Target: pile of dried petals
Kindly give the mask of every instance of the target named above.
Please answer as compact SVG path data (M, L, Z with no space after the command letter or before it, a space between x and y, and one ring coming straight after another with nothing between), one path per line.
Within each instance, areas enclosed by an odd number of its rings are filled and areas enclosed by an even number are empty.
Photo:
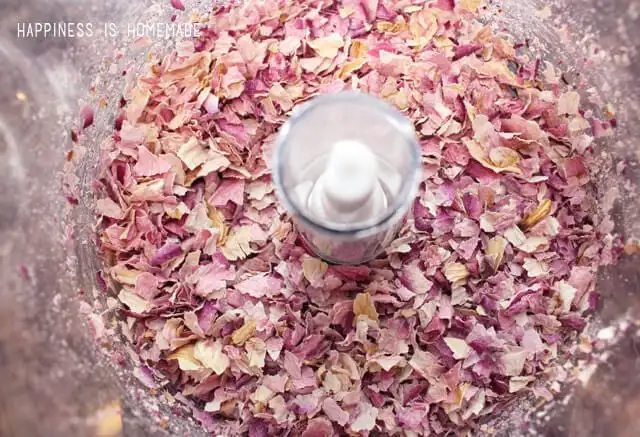
M585 325L585 316L597 303L594 280L598 266L614 262L621 250L610 220L598 221L589 187L592 136L610 134L611 124L590 118L579 109L579 95L540 80L539 62L514 48L514 43L474 19L480 0L396 1L387 0L299 1L270 0L214 10L200 38L178 44L177 50L153 65L125 93L126 104L116 123L116 133L103 150L98 181L99 240L105 264L104 276L116 292L123 320L119 326L140 361L134 373L149 387L169 386L208 430L229 435L427 435L464 434L524 391L549 397L543 380L563 349ZM330 266L306 252L274 195L267 164L277 129L292 111L315 95L357 89L390 102L414 122L422 146L424 178L413 214L383 258L359 267Z

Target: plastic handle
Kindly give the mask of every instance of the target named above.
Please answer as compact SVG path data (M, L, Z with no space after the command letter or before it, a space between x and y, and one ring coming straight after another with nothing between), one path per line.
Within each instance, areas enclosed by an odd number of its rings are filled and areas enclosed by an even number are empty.
M332 210L339 214L348 214L358 210L368 201L377 185L378 177L378 165L377 158L368 146L356 141L340 141L333 145L328 160L324 175L322 187L327 209Z

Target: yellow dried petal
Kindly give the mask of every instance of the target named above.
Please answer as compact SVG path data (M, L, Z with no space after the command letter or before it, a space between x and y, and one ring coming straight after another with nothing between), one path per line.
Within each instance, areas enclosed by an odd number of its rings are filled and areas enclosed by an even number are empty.
M504 169L511 168L515 168L520 161L520 156L518 152L512 149L505 147L496 147L491 149L489 153L489 157L492 163L496 166Z
M165 213L171 218L178 220L182 218L184 214L188 212L188 207L182 202L176 206L172 206L165 204L164 209Z
M466 91L464 86L459 84L448 84L443 86L443 88L450 92L454 92L458 95L463 95Z
M378 31L383 32L389 31L394 25L394 23L386 21L381 21L376 24L376 27Z
M132 286L136 285L137 278L142 272L128 269L122 265L118 264L111 269L111 275L118 283Z
M133 312L138 314L142 314L150 311L153 306L150 302L134 293L124 288L118 293L118 299L124 304Z
M611 120L616 117L616 112L612 105L613 104L607 103L605 106L604 110L605 116L607 120Z
M366 63L366 59L360 58L355 60L344 63L341 67L338 73L338 77L343 80L347 78L354 72L360 69Z
M291 224L286 222L282 223L283 222L277 222L271 227L274 229L272 233L272 237L277 240L282 241L288 234L291 230Z
M353 14L356 10L357 9L353 6L345 6L339 8L339 15L341 18L345 18Z
M232 342L236 345L240 345L244 344L247 340L253 336L255 332L257 324L255 320L251 320L246 321L243 326L234 331L232 335Z
M147 105L151 95L150 91L146 89L136 88L133 93L132 100L128 103L126 111L127 115L127 120L133 123L137 122L144 110Z
M363 315L367 316L371 320L378 321L378 314L376 308L371 300L371 296L367 293L360 293L355 297L353 304L353 311L356 317Z
M493 36L493 29L491 25L485 25L477 31L474 40L478 42L483 44L487 44L491 39Z
M378 22L376 26L378 31L382 32L386 32L394 34L400 33L404 31L408 30L408 25L405 20L403 16L399 16L393 23L385 21Z
M195 358L195 344L189 344L184 346L177 350L172 354L167 357L170 360L177 360L180 369L184 371L197 371L203 369L202 363Z
M481 0L460 0L459 5L460 9L472 12L476 11L481 3Z
M340 48L344 47L344 41L341 35L337 33L333 33L329 35L315 40L313 40L308 42L308 45L315 50L318 55L322 57L331 59L336 57L338 53Z
M229 232L229 227L224 223L225 219L221 212L211 205L207 204L207 214L209 218L212 222L212 227L218 230L217 245L225 245Z
M222 350L223 346L219 341L203 340L197 342L194 351L194 358L201 362L206 367L214 371L218 375L222 375L228 368L230 364L230 361L227 355Z
M412 40L407 41L407 45L415 47L424 47L431 42L437 31L438 25L436 16L431 9L423 9L420 7L422 10L411 15L409 22L409 30L413 38Z
M265 404L269 402L274 396L276 392L274 392L264 385L260 385L251 396L251 399L256 403L260 403Z
M288 93L293 100L298 99L304 97L305 90L305 84L302 82L298 82L298 83L286 85L285 88Z
M506 247L507 242L502 236L496 236L490 240L489 240L487 248L487 259L494 271L497 271L503 259L504 251Z
M409 105L409 98L404 90L400 90L400 91L388 97L388 101L395 106L401 111L403 111L407 109Z
M245 259L252 251L250 247L251 235L251 231L249 226L244 226L232 229L224 245L220 250L227 259L231 261L235 261L239 259Z
M434 44L437 48L442 48L455 46L452 40L446 37L445 37L438 36L433 38ZM458 87L463 88L461 85L457 85ZM451 85L446 85L447 87Z
M192 137L178 149L177 155L188 168L190 170L194 170L203 163L206 162L209 156L207 151L199 141L194 137Z
M454 403L457 407L461 406L464 399L464 396L468 390L471 386L471 384L467 382L461 384L456 388L455 393Z
M491 159L487 159L485 151L481 144L474 140L464 141L471 156L485 167L492 170L497 173L508 172L519 174L522 174L522 170L513 164L503 167L494 164ZM497 152L494 152L494 158L498 160L502 164L508 163L514 160L514 156L508 154L504 151ZM501 147L495 149L507 149Z
M215 171L218 171L227 167L230 165L230 161L224 156L220 154L214 153L210 153L205 163L197 168L197 172L194 177L197 178L204 177Z
M365 42L358 40L354 41L353 41L350 47L350 56L354 58L365 58L368 52L368 46Z
M279 104L283 111L287 112L292 108L294 103L292 98L284 87L278 83L275 83L272 87L269 92L269 96L272 101Z
M108 404L97 412L96 437L115 437L121 434L123 425L122 420L121 405L119 399Z
M418 5L408 5L410 6L406 6L403 10L404 13L412 13L417 12L423 10L424 6Z
M545 218L549 214L551 209L552 203L550 199L544 199L540 204L523 219L520 224L526 228L530 228L534 226Z
M328 268L328 264L317 258L309 256L304 256L302 263L304 277L311 283L313 283L319 279L323 277Z
M385 99L390 97L398 92L396 79L392 78L387 78L380 91L380 96Z
M454 355L453 354L454 359L459 359L457 360L465 359L469 356L472 350L470 346L466 343L467 342L463 339L452 337L445 337L444 340L447 345Z
M494 78L501 82L518 88L522 88L523 84L519 83L517 77L508 67L504 61L493 60L488 62L483 63L476 68L472 67L476 70L478 74L492 78Z
M447 264L444 268L444 275L451 283L455 283L463 281L468 277L469 273L467 267L463 264L455 262L457 263L453 263Z

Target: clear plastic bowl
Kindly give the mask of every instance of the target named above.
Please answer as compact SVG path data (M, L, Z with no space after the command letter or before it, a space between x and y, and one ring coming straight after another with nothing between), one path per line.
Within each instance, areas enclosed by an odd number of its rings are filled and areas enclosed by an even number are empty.
M409 120L385 102L361 93L345 92L318 97L312 100L291 117L280 130L273 159L273 174L279 200L295 218L301 235L316 253L331 262L347 264L359 264L370 260L380 253L393 238L417 191L421 172L420 151L415 132ZM342 141L355 141L368 147L378 162L378 183L383 187L386 207L364 220L335 222L316 216L308 204L310 194L314 192L318 180L324 171L333 145Z

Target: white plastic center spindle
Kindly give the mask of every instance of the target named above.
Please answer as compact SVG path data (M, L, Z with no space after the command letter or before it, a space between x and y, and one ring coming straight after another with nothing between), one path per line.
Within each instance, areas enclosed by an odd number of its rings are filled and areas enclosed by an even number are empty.
M378 159L368 146L357 141L346 140L335 143L331 148L324 173L317 181L309 200L309 205L312 213L322 218L333 222L360 221L366 220L378 215L386 209L386 197L379 183Z
M332 146L325 171L324 186L324 193L332 209L339 213L350 213L360 208L371 195L376 185L378 174L377 158L367 146L357 141L341 141Z

